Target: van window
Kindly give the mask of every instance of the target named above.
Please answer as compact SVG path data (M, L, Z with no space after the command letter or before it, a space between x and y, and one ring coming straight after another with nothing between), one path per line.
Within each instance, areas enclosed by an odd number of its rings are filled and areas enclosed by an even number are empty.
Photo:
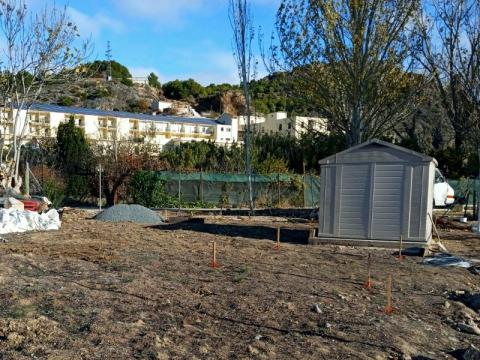
M446 181L444 177L441 172L437 169L435 171L435 183L445 183Z

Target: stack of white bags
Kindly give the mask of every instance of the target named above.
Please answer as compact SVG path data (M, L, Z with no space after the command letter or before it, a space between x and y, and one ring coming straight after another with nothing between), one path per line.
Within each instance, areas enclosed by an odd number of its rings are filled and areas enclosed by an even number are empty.
M38 230L57 230L61 227L61 223L59 214L54 208L45 213L39 214L39 213L26 210L17 209L13 207L6 209L4 208L0 209L0 234L19 232L24 232Z

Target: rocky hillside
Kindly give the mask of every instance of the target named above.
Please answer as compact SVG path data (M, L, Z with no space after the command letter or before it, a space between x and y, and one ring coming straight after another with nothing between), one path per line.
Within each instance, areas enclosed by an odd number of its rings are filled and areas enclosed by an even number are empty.
M151 102L162 97L157 90L147 85L139 84L134 84L129 86L115 80L110 82L97 79L93 80L83 80L75 84L58 89L58 86L46 92L41 100L46 101L60 105L71 106L76 106L106 110L130 111L139 112L149 112Z
M147 84L140 84L126 85L119 81L115 80L108 82L101 79L91 79L79 81L75 84L62 87L60 89L56 86L46 92L40 101L67 106L74 106L108 110L126 111L144 113L152 113L151 105L154 100L170 101L180 108L186 108L190 106L202 115L206 116L215 117L225 112L235 115L242 113L244 106L244 98L239 91L229 90L212 95L204 96L200 96L197 98L190 97L187 99L169 99L163 95L162 90L152 87Z

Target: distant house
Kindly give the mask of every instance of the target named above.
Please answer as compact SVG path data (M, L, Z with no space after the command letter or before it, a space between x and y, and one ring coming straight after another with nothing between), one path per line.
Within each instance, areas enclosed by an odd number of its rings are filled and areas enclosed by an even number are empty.
M251 116L251 123L252 131L258 134L281 134L298 138L305 133L314 131L320 133L328 134L327 123L327 119L315 117L297 116L290 116L285 112L276 112L265 115L267 116ZM246 128L246 124L247 120L245 116L237 117L239 130L239 138L242 138Z
M116 111L105 111L93 109L43 104L33 104L28 111L25 109L15 110L20 112L21 125L17 127L17 135L21 132L26 119L28 119L24 141L41 138L56 137L57 130L59 125L68 121L73 118L77 126L83 129L88 139L97 142L128 141L138 143L150 143L162 147L168 144L193 141L211 141L221 145L230 145L238 141L238 130L237 123L228 117L221 117L215 120L198 117L188 117L153 115ZM1 118L0 130L7 143L12 139L14 130L13 121L13 114L8 111L3 110Z
M173 103L171 102L166 101L154 100L151 105L152 110L162 112L167 109L171 109L173 107Z

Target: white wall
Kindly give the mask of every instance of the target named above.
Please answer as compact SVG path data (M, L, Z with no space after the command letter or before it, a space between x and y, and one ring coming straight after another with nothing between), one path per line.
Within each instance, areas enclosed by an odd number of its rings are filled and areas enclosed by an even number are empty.
M160 111L162 112L166 109L172 108L173 104L174 103L163 101L158 101L156 100L152 102L152 109L156 111Z
M130 119L126 118L116 118L117 128L117 139L120 140L128 139L130 136Z
M98 133L99 129L98 128L98 116L86 115L84 118L85 125L84 127L85 135L89 138L97 139L99 138Z

